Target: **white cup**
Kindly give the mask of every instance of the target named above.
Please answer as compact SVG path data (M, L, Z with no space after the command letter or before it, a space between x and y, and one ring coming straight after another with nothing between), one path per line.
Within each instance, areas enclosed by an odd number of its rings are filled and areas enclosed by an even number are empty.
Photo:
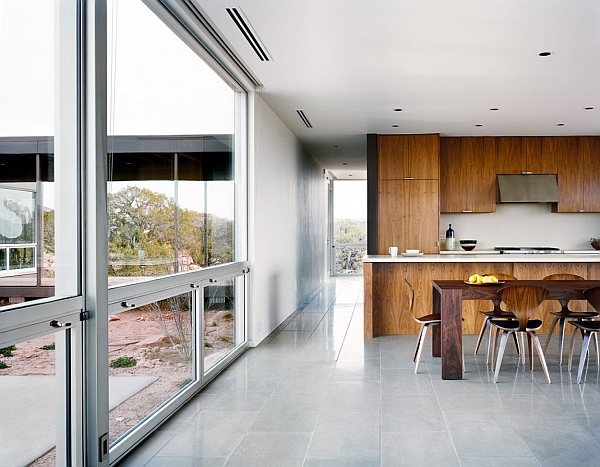
M389 254L392 256L397 256L398 254L398 247L389 247Z

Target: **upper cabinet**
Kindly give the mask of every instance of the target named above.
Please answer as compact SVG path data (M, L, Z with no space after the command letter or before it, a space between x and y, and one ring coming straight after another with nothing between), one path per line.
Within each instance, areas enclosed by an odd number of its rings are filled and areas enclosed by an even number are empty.
M557 137L496 137L496 174L520 174L524 173L541 174L557 173Z
M579 136L557 137L558 157L558 180L560 201L553 206L553 212L600 212L600 136Z
M440 213L474 212L476 213L491 212L496 211L496 204L495 137L449 137L440 139Z
M418 179L439 179L439 135L435 134L425 135L378 135L378 166L379 180Z

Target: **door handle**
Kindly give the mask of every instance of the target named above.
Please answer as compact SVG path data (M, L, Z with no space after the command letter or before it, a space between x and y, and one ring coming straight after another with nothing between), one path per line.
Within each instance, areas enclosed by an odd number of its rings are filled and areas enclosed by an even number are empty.
M50 326L56 328L60 328L67 327L71 326L71 323L63 323L57 320L53 320L50 322Z

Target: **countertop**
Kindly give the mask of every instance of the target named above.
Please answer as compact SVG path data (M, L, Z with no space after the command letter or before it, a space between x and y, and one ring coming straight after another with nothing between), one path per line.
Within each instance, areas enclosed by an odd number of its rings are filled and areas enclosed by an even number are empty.
M470 252L456 252L445 251L440 254L424 254L420 256L403 256L400 254L395 257L388 255L367 255L363 256L362 261L367 263L418 262L460 262L471 263L478 262L493 263L493 262L504 263L592 263L600 262L600 251L594 250L565 250L565 254L500 254L494 251L486 251L482 250L478 252L474 251Z

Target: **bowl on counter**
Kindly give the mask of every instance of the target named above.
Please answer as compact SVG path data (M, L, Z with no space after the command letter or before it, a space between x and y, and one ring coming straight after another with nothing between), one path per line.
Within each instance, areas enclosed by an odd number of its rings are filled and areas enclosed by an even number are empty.
M476 247L477 241L478 240L459 240L459 243L463 250L467 251L471 251L472 250Z

